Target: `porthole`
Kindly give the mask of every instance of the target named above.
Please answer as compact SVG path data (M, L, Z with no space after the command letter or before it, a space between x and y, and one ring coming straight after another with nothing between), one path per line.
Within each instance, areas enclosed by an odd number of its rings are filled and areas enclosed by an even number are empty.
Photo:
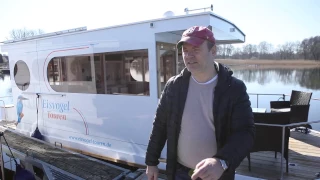
M16 84L19 89L23 91L27 90L30 84L30 73L29 69L27 65L24 61L20 60L18 61L17 61L14 67L14 79Z

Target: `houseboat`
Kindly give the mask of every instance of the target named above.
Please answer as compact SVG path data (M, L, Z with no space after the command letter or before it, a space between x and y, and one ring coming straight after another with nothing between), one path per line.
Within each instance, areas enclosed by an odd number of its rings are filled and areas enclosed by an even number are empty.
M145 155L154 117L160 95L167 80L172 76L179 73L184 67L180 49L176 49L176 44L180 39L183 31L194 25L208 26L213 32L217 40L217 44L243 43L246 35L233 23L215 14L211 11L196 13L189 13L182 15L172 15L150 20L90 30L84 27L60 31L22 39L2 42L1 51L7 53L10 59L10 73L16 125L15 131L30 136L38 127L46 142L99 158L139 166L145 166ZM166 145L161 155L162 160L159 165L159 169L165 169Z

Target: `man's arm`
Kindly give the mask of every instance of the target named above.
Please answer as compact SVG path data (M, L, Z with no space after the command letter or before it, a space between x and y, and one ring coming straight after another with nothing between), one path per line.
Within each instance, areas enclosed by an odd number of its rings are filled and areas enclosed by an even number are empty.
M161 154L161 152L164 146L167 139L167 126L168 108L170 98L168 95L169 88L172 81L172 78L168 80L160 97L158 105L153 123L153 128L150 137L147 149L145 164L149 166L156 166L159 164L159 160L158 160Z
M239 94L236 99L234 103L233 109L231 117L231 133L226 142L223 148L216 153L215 157L222 159L227 160L228 164L228 168L233 170L237 168L245 157L247 156L254 143L255 129L253 115L250 101L247 93L245 84L239 80L238 82L237 90L239 87Z

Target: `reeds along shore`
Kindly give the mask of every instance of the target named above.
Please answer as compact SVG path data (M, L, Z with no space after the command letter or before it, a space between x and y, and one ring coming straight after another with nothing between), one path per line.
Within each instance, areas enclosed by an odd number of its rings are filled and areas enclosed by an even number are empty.
M249 68L249 67L252 68L320 68L320 61L306 60L259 60L239 59L216 59L215 61L231 66L241 66Z

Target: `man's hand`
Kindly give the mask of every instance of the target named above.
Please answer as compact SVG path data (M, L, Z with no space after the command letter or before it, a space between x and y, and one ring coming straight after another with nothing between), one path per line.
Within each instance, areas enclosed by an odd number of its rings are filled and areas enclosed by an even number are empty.
M195 179L200 178L203 180L217 180L220 178L224 171L219 161L219 159L213 158L208 158L203 160L197 164L193 174L191 178L193 179L191 180L197 180Z
M159 171L157 166L147 166L146 173L146 174L148 178L148 180L158 180L158 175Z

